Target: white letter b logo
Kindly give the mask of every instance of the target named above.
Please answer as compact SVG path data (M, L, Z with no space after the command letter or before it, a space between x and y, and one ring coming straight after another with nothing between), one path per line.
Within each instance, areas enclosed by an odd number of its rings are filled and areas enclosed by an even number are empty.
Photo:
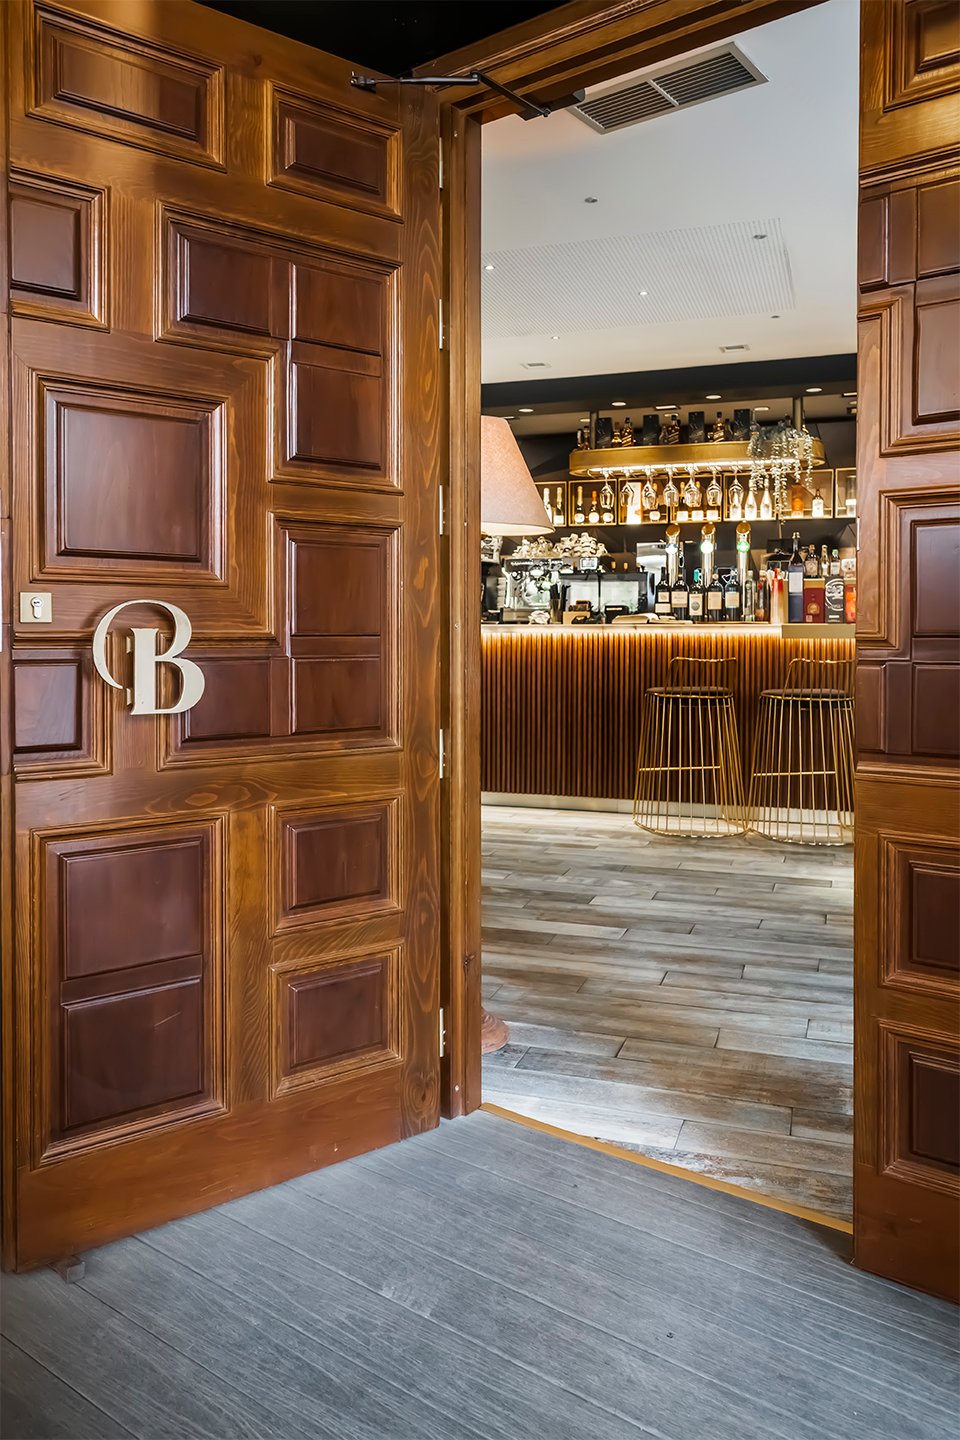
M198 702L204 691L204 676L198 665L181 655L191 639L192 627L186 614L178 607L166 601L151 599L126 601L114 607L101 618L93 635L93 656L95 667L103 679L114 688L123 688L110 672L106 660L106 637L113 620L121 610L131 605L143 604L163 608L174 620L174 636L167 650L157 653L159 630L154 627L131 627L133 655L133 700L131 713L137 715L178 713L188 710ZM181 693L176 703L168 707L160 707L158 703L158 669L161 664L171 664L179 669L181 677Z

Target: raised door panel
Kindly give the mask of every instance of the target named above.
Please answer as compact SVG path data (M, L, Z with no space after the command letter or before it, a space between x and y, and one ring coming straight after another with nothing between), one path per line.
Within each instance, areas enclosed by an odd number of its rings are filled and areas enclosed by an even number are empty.
M352 116L340 109L286 92L277 86L272 95L272 171L270 183L327 201L365 210L392 219L400 219L400 147L398 130L377 120Z
M106 191L45 175L13 172L9 187L10 280L10 307L13 314L104 327L107 320L106 272Z
M402 890L399 837L400 798L379 801L281 812L275 817L278 878L275 924L277 931L357 916L370 916L399 910Z
M863 0L861 7L861 103L860 164L861 176L876 174L897 164L905 166L951 154L956 145L956 114L954 98L960 85L960 16L953 0Z
M87 650L47 646L41 649L18 647L13 668L13 770L18 778L50 779L106 773L110 766L110 741L107 712L102 691L94 685L92 660Z
M50 837L43 841L43 890L41 900L45 936L47 1009L35 1041L38 1055L49 1057L44 1071L42 1133L46 1134L45 1155L59 1155L219 1108L222 1091L222 976L220 964L222 875L219 825L209 822L201 826L169 826L158 829L112 829L101 835Z
M403 954L397 949L339 958L321 965L314 961L273 968L273 998L277 1043L274 1056L274 1089L278 1095L336 1081L345 1074L359 1069L396 1068L400 1058L400 1011L398 988Z
M221 166L223 143L223 74L220 66L135 38L89 20L37 5L32 40L35 50L36 95L32 113L88 132L204 164Z

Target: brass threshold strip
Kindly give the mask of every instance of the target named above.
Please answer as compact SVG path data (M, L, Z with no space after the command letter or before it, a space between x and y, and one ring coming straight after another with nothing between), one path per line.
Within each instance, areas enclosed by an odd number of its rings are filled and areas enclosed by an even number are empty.
M604 1154L668 1174L697 1185L739 1198L848 1235L853 1235L852 1223L824 1213L750 1190L744 1187L690 1171L679 1166L666 1163L594 1138L584 1136L526 1116L485 1101L480 1108L484 1111L520 1125Z

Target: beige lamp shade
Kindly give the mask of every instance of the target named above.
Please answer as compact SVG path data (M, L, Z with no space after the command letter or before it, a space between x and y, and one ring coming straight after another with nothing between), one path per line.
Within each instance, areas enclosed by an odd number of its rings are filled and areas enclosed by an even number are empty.
M539 535L549 533L554 529L516 440L506 420L499 417L481 416L481 531L487 535L504 536Z

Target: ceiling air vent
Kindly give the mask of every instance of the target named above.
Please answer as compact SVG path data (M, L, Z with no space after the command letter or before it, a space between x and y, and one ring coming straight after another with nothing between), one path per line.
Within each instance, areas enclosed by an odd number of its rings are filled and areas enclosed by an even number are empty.
M766 82L766 78L732 43L691 61L675 63L637 80L627 81L602 93L593 95L571 109L576 115L601 133L608 133L630 125Z

